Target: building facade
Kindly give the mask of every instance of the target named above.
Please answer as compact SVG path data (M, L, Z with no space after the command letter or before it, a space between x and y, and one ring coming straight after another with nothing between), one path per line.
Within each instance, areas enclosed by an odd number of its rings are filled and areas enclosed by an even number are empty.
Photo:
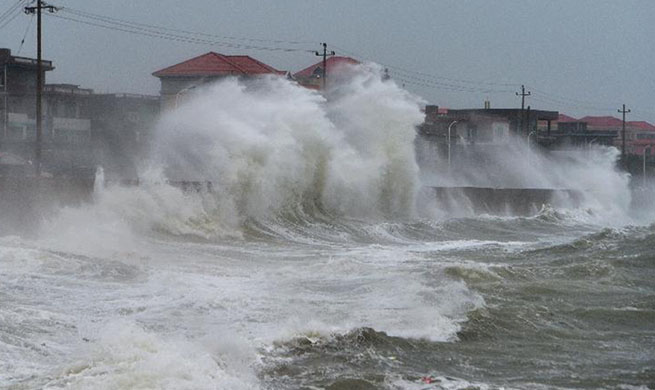
M104 167L107 178L128 179L135 179L137 175L137 164L147 155L149 146L153 141L153 128L160 111L160 104L158 96L119 93L120 94L95 94L90 97L89 115L91 119L92 139L95 148L98 152L97 157L97 163Z
M95 94L93 90L82 88L73 84L44 84L42 96L42 172L57 176L91 176L98 165L104 165L108 174L134 176L135 163L146 150L146 146L151 140L151 129L159 113L159 97L129 94ZM12 56L10 49L0 49L0 98L0 175L7 171L28 173L31 162L34 158L36 146L36 59ZM54 68L51 61L43 61L43 75ZM3 169L2 165L12 165L11 169Z
M539 131L540 124L545 124L544 137L551 133L551 123L558 119L558 112L554 111L510 109L441 109L437 106L429 105L425 107L426 120L419 130L423 135L439 138L445 143L450 129L450 143L457 143L465 142L469 144L506 144L511 136L528 137L535 137L534 140L543 135Z
M0 52L0 88L2 92L2 102L0 120L1 129L0 136L0 149L10 144L27 140L34 140L36 136L36 101L37 65L36 59L25 57L13 56L10 49L2 48ZM46 72L54 69L51 61L42 60L42 78L45 84Z
M183 100L188 92L197 87L228 77L251 78L266 75L285 75L286 73L246 55L225 55L213 52L204 54L160 70L152 74L161 80L161 88L160 93L162 110L174 108Z

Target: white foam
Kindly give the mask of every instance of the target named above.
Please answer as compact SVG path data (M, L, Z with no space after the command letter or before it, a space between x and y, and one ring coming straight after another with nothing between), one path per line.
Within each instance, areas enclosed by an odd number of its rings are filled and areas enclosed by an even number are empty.
M218 343L222 336L217 334L210 344L203 340L191 340L174 336L167 337L148 331L133 322L118 320L102 326L97 336L81 349L78 360L72 363L64 364L59 370L59 374L44 387L53 388L88 389L92 388L111 389L143 388L190 389L213 389L217 388L248 389L260 388L251 366L256 362L253 356L231 343Z

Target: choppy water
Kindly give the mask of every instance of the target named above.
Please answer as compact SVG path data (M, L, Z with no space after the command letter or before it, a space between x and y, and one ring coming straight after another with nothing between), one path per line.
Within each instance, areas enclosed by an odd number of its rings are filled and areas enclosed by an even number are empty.
M143 237L142 249L120 249L96 257L55 249L47 243L6 236L0 243L1 268L0 349L2 353L0 383L9 388L289 388L421 388L466 388L471 385L487 388L620 388L624 386L654 386L655 365L655 226L607 228L584 224L547 212L532 218L482 217L433 222L332 225L328 222L279 226L253 226L247 238L211 242L159 236ZM430 375L437 379L436 384L425 385L419 378Z
M445 212L436 204L418 206L413 200L421 183L413 153L413 127L421 117L414 100L394 85L363 77L336 91L327 103L317 94L276 79L270 82L278 88L254 93L230 81L207 93L219 96L227 89L235 106L222 110L196 102L159 125L164 135L159 156L173 156L177 164L156 163L172 169L166 175L198 173L220 183L215 194L186 193L163 184L157 171L138 188L98 187L94 203L64 210L45 220L33 235L0 237L0 387L11 389L69 388L76 389L551 389L643 389L655 387L655 228L652 207L631 211L626 179L612 169L612 153L602 149L596 157L604 162L595 180L581 161L567 171L584 172L585 178L569 178L564 169L552 178L541 177L547 184L561 176L569 183L582 182L588 194L584 207L574 209L545 207L534 217L471 215ZM180 124L190 124L184 142L173 135ZM239 99L249 102L247 113L239 113ZM276 94L293 97L293 106ZM201 158L187 155L196 149Z

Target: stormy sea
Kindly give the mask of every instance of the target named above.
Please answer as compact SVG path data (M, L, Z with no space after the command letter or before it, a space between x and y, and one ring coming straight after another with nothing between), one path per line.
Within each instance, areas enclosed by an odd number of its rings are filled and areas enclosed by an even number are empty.
M376 65L366 65L347 72L324 93L305 89L286 79L273 77L247 83L231 78L199 90L159 120L150 157L139 166L139 186L108 182L99 168L92 201L44 213L29 231L4 226L0 244L0 389L655 389L655 204L652 190L643 189L638 203L628 175L616 168L617 150L600 146L565 155L542 154L517 139L495 157L498 163L445 172L443 156L432 156L417 138L416 126L423 122L422 101L388 80L383 81ZM575 204L553 200L526 214L476 212L464 195L443 204L430 194L430 186L471 184L486 186L572 189L583 195ZM183 180L211 183L211 187L188 191L170 183Z

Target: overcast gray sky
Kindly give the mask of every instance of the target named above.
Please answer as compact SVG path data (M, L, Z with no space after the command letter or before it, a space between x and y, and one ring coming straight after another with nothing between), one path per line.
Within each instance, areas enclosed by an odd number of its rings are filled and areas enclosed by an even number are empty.
M48 0L51 4L67 8L56 15L99 24L99 19L82 15L79 11L130 21L202 33L262 40L254 41L198 37L227 43L274 48L320 49L319 42L327 42L339 54L356 56L389 66L395 79L431 103L454 108L482 107L485 99L489 99L493 107L518 107L521 100L513 94L524 83L533 94L526 102L536 109L553 109L578 117L586 115L620 115L615 111L623 103L633 110L628 119L655 122L655 0L551 0L547 1L511 0L287 0L265 1L243 0L110 0ZM158 93L159 81L151 75L153 71L209 51L231 54L247 54L279 69L297 71L315 62L318 58L308 51L286 52L173 41L107 29L47 15L44 19L44 57L54 61L56 69L48 75L48 82L73 83L102 92ZM0 30L0 46L17 51L31 17L21 13ZM35 56L35 24L33 20L20 55ZM0 0L1 14L18 0ZM116 19L113 28L122 28Z

